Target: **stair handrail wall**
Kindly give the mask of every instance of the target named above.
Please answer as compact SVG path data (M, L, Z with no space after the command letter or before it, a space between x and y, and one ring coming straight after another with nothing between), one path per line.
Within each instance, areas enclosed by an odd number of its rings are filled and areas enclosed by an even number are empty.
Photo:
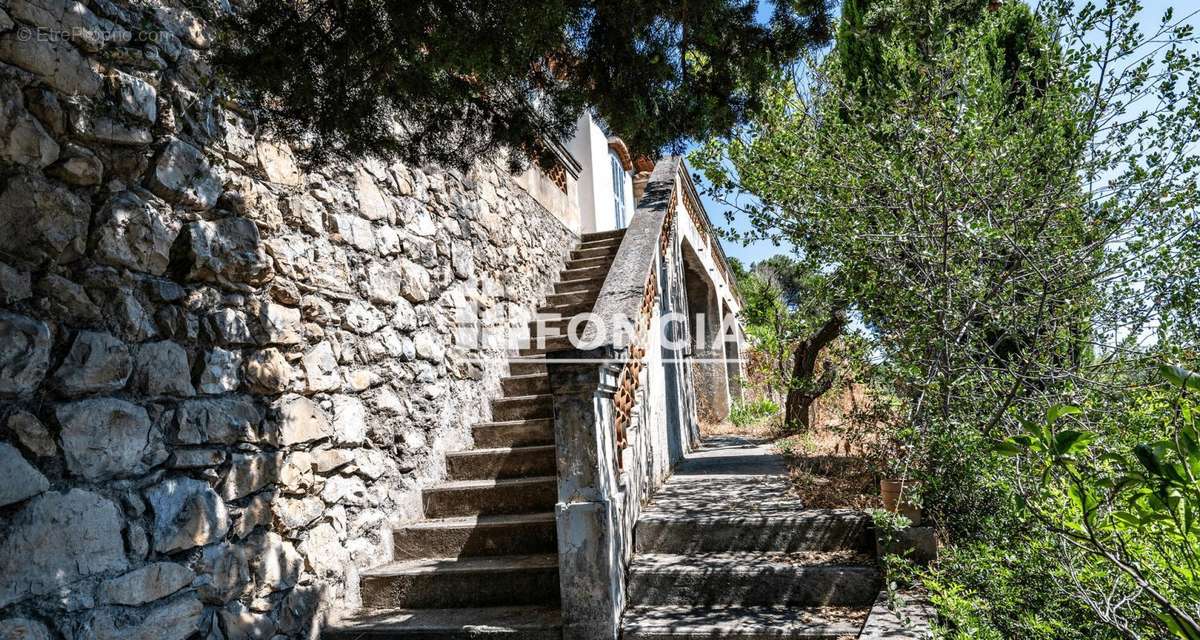
M678 308L682 295L665 265L679 265L676 216L687 183L682 158L674 157L658 161L629 223L575 348L547 354L547 367L553 403L558 485L556 504L563 640L616 640L625 599L625 574L632 558L634 526L642 505L665 476L670 463L664 442L665 422L655 422L649 400L647 359L654 359L659 342L655 329L662 303Z

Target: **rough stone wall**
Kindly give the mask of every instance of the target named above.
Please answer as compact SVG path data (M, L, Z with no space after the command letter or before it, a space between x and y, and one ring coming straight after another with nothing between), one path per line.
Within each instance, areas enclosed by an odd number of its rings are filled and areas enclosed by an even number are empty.
M308 638L319 609L357 605L357 571L388 559L387 524L419 515L419 485L440 474L444 450L466 446L470 425L486 416L511 333L505 320L521 321L545 294L576 238L501 172L483 164L466 174L369 162L302 172L288 147L257 135L250 115L211 90L205 58L212 36L191 11L161 0L0 0L0 638ZM491 329L481 345L466 340L473 308Z

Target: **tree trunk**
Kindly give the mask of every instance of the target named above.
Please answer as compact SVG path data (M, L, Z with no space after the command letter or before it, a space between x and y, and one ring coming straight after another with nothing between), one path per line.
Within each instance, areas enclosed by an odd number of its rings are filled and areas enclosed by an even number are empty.
M792 356L793 364L785 405L785 430L792 432L803 432L810 428L810 408L813 402L832 387L837 372L831 362L826 361L820 380L814 382L813 378L820 353L826 346L840 335L846 322L845 313L841 310L835 310L821 328L812 336L802 341L795 349Z

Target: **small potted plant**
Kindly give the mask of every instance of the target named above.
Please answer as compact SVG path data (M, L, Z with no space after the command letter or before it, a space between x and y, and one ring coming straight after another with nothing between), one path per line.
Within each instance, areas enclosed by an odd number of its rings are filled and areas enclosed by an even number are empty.
M880 494L884 509L892 513L897 513L908 519L913 527L921 524L922 516L920 504L920 482L913 478L915 468L913 464L914 448L909 442L915 434L907 429L898 429L881 439L881 449L876 456L880 475Z

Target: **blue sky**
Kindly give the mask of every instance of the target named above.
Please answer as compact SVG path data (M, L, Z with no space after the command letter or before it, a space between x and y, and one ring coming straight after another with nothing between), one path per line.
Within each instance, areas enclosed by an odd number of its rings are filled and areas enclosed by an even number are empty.
M760 261L773 255L792 252L791 246L776 246L770 241L759 241L746 246L727 240L722 243L727 255L749 263ZM1157 26L1166 9L1174 5L1177 19L1196 9L1189 1L1171 0L1143 0L1142 25ZM726 224L726 213L730 208L702 195L701 199L710 218L715 225L743 232L750 229L747 219L736 214L732 225ZM759 12L765 18L769 13L769 3L763 2Z

